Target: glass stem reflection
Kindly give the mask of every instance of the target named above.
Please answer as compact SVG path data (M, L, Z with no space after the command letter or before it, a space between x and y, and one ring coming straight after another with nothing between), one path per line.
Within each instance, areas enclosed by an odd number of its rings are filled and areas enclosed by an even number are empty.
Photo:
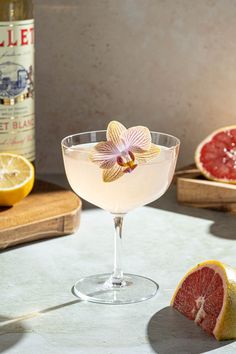
M111 279L112 285L115 286L120 286L124 285L123 279L122 260L122 236L123 216L121 215L114 215L113 219L114 221L115 230L114 241L114 266L113 273Z

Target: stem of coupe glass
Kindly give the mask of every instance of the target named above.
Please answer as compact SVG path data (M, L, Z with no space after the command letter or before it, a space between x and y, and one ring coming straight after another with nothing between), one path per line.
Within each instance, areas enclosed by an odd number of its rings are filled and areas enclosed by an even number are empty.
M113 273L110 279L112 286L117 287L126 285L123 279L122 260L122 233L123 219L123 215L114 215L113 219L114 221L115 230L114 241L114 266Z

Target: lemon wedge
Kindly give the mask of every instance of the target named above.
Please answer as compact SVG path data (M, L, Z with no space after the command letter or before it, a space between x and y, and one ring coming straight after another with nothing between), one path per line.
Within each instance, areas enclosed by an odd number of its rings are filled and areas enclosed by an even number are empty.
M14 154L8 153L0 153L0 206L11 206L17 203L23 199L29 194L33 187L35 176L34 168L32 164L28 160L22 156Z

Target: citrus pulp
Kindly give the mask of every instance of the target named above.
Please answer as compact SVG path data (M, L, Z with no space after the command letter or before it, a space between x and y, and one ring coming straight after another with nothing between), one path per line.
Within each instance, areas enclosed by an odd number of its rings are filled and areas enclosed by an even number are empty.
M231 339L236 338L236 270L218 261L211 260L199 264L188 272L181 281L178 286L171 301L171 305L177 310L191 320L192 320L204 329L209 335L214 335L217 340Z

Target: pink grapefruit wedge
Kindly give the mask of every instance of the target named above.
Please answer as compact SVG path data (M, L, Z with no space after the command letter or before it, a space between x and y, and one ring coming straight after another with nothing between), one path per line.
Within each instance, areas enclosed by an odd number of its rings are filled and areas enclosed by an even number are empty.
M217 181L231 183L236 183L236 126L230 126L228 127L224 127L215 131L200 143L196 150L195 155L195 161L197 166L206 178Z
M189 319L193 321L204 329L208 334L212 335L218 340L232 339L236 337L236 270L218 261L210 260L197 265L186 274L179 284L175 292L171 301L171 305L177 310Z

